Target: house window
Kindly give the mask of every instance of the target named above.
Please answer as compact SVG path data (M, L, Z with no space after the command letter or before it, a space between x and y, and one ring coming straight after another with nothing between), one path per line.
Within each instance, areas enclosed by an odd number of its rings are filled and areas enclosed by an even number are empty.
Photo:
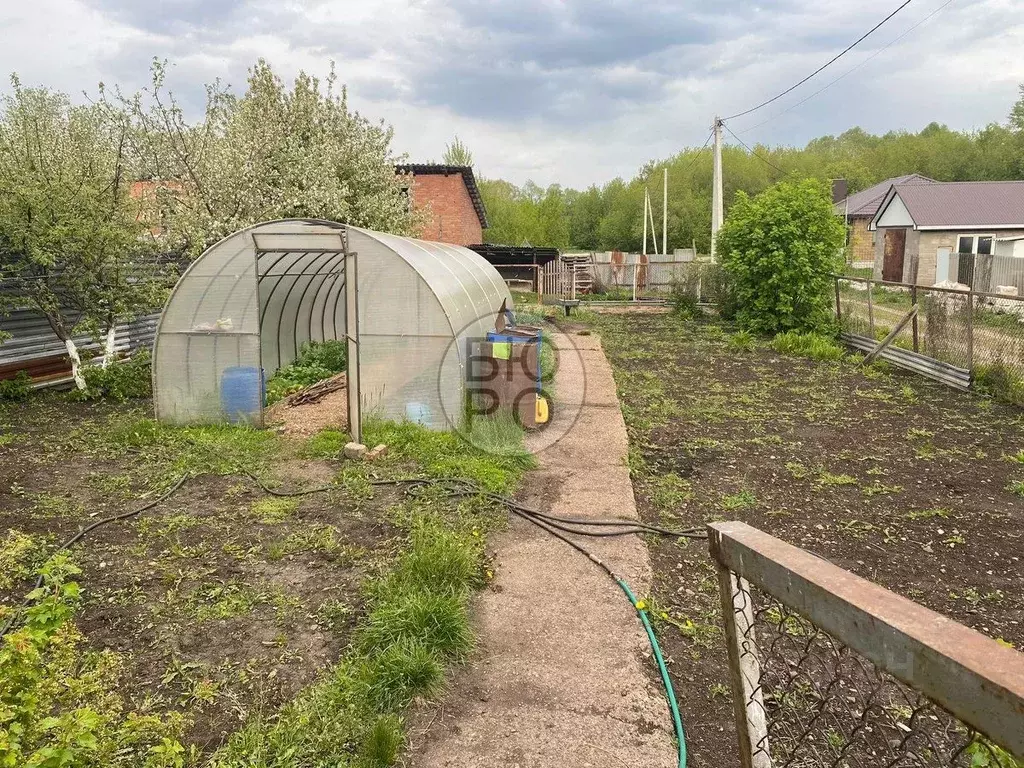
M994 240L993 236L984 235L974 236L958 236L957 254L991 255L993 251L993 244Z

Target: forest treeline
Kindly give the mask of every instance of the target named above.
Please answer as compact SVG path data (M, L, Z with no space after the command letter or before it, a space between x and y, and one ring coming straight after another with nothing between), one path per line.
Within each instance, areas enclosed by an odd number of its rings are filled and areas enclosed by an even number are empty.
M620 178L579 191L554 184L545 189L529 181L522 188L503 180L483 179L481 187L491 227L485 232L488 242L518 245L525 243L569 249L638 251L641 247L644 186L650 189L660 241L662 200L662 168L669 168L668 217L669 248L693 246L702 254L709 250L712 173L711 148L687 148L669 159L649 162L629 182ZM725 202L727 209L739 189L753 195L784 178L847 178L852 192L898 175L917 173L942 181L1024 179L1024 85L1020 86L1020 99L1013 105L1006 123L995 123L976 131L957 131L933 122L918 133L892 132L879 136L855 127L840 135L816 138L802 148L753 145L753 153L738 145L726 143L723 152Z

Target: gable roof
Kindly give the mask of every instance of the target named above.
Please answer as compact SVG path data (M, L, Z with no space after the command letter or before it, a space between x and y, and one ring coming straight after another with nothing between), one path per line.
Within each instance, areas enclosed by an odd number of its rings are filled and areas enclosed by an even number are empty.
M1011 229L1024 228L1024 181L992 181L988 182L955 182L894 185L879 208L872 222L872 228L897 194L913 220L915 229L970 229L974 228Z
M400 164L395 166L397 172L410 174L414 177L420 175L461 175L483 229L487 229L488 225L485 207L471 166L463 166L428 163L426 164Z
M835 204L836 214L845 215L849 218L872 218L877 212L879 207L892 186L915 183L920 184L930 184L939 183L934 180L919 174L910 174L889 179L849 196L845 199Z

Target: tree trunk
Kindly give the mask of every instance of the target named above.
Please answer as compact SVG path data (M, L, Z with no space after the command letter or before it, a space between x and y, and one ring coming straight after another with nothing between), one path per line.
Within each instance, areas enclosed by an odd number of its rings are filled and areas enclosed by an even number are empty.
M83 390L87 387L85 380L81 373L81 359L74 341L70 338L66 338L64 341L66 349L72 365L72 375L76 385L79 390Z
M115 358L116 324L111 322L106 334L101 365L105 370Z

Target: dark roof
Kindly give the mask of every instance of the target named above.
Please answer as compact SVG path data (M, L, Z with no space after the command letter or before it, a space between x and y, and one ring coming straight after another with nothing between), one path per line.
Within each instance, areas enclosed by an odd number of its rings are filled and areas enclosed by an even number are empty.
M922 185L918 184L896 185L885 202L886 206L893 195L898 194L913 220L917 228L945 229L995 227L1000 228L1024 228L1024 181L995 181L991 182L951 182Z
M559 258L559 249L547 247L519 246L511 246L486 243L488 244L474 244L466 247L482 256L490 263L495 266L510 265L525 265L530 264L545 265Z
M486 229L488 225L485 207L471 167L428 163L430 164L404 164L396 165L396 171L413 175L453 175L458 174L462 175L464 182L482 227Z
M854 194L835 204L836 212L849 218L873 218L891 186L907 184L930 184L937 183L933 179L917 174L910 174L886 180Z

